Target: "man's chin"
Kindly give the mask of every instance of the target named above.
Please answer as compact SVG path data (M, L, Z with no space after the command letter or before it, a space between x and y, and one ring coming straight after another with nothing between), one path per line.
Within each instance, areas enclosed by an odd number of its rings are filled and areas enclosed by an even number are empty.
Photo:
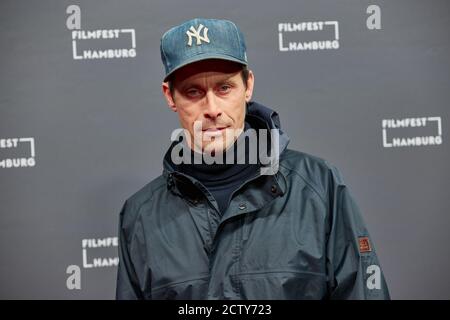
M217 155L222 154L226 151L231 144L225 144L224 141L219 141L215 142L211 142L207 144L202 147L202 151L205 155L206 154L213 156Z
M206 154L214 156L214 155L225 152L224 151L224 148L222 144L212 144L210 143L203 148L203 153Z

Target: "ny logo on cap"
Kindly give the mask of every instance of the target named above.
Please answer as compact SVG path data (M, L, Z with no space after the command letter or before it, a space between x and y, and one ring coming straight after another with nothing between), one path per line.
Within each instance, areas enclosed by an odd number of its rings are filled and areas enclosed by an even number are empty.
M189 37L188 42L188 46L192 46L192 38L195 37L196 39L196 45L201 45L201 41L203 41L207 43L211 43L207 35L208 31L208 28L201 24L197 27L197 31L192 25L190 28L186 33ZM201 37L200 33L203 28L203 34Z

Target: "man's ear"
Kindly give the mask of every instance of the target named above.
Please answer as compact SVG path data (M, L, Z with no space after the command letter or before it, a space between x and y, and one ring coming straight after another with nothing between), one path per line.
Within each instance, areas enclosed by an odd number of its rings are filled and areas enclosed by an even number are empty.
M254 85L254 75L252 71L250 69L249 72L247 82L247 86L245 94L245 98L246 102L250 102L250 101L252 97Z
M162 91L166 99L167 103L169 107L172 111L177 112L177 110L173 97L172 92L171 94L170 89L168 83L169 82L163 82L162 85Z

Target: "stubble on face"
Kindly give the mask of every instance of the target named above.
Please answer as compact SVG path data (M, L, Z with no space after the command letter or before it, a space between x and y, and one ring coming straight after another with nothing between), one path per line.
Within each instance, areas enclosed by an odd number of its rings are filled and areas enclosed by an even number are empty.
M196 151L213 155L218 152L224 152L231 146L243 130L245 117L245 110L247 89L241 77L241 65L223 60L206 60L188 65L176 71L173 83L174 89L173 97L182 127L190 134L188 141L190 148Z

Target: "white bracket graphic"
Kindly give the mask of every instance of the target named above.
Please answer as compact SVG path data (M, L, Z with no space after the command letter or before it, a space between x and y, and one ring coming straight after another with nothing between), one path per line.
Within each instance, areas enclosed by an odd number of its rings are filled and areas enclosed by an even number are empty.
M30 144L31 153L31 157L34 158L35 156L35 143L34 138L30 137L28 138L21 138L20 137L19 142L29 142Z

